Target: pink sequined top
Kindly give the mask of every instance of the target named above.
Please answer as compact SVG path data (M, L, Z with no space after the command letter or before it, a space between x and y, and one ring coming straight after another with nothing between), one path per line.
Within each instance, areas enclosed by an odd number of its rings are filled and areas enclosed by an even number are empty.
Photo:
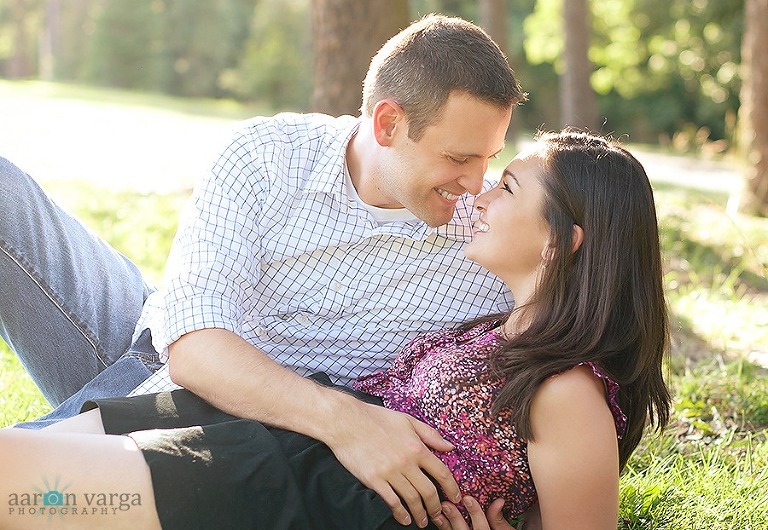
M521 514L537 501L537 496L527 460L527 442L518 436L507 409L495 417L490 412L494 399L502 385L502 381L488 374L489 354L501 345L501 338L492 330L498 323L484 323L463 333L451 328L418 336L405 347L388 370L362 377L353 384L356 389L381 398L387 408L407 413L433 427L456 448L451 452L434 452L451 470L463 494L472 495L486 509L493 500L503 496L505 516L511 517ZM605 384L607 401L612 411L619 439L626 428L626 417L617 404L618 385L610 379L594 364L586 363Z

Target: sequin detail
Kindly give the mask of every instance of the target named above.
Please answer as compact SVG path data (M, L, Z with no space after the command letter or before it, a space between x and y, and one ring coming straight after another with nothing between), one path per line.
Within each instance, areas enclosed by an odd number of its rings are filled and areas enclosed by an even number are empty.
M500 497L505 498L504 513L508 518L519 515L536 502L537 496L527 459L527 442L517 435L508 409L495 416L491 414L492 404L503 382L489 374L488 361L492 352L501 346L502 340L493 330L496 324L491 322L478 325L464 332L453 329L446 329L421 335L412 341L402 350L388 370L359 378L353 385L356 389L381 398L387 408L407 413L435 428L455 449L449 452L434 452L452 472L463 494L473 496L486 510L492 501ZM607 399L614 417L618 434L623 435L626 419L615 400L619 387L592 363L582 363L590 366L597 377L605 382Z

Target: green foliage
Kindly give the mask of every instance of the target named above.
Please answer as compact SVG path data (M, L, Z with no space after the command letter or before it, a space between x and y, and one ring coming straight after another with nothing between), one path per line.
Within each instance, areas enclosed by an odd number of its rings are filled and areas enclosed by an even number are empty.
M249 0L221 0L214 2L207 0L154 0L153 5L158 12L157 17L162 23L162 32L158 44L162 46L160 69L171 74L166 81L165 91L172 94L195 97L228 95L221 78L229 69L236 68L241 55L243 44L249 33L249 26L253 11L253 2Z
M672 325L682 336L699 338L718 352L748 356L755 352L768 353L768 235L768 220L734 215L727 212L727 197L721 194L703 192L657 184L655 187L660 220L661 236L666 259L665 285L670 308L676 319ZM698 342L690 340L681 341L676 347L689 349L681 352L685 357L699 358L703 355L696 351Z
M149 2L136 2L129 0L117 0L109 2L98 2L91 13L94 18L94 28L88 49L89 53L88 68L86 72L87 80L98 84L122 88L147 89L155 88L153 54L152 45L159 30L160 21L154 14Z
M671 376L671 383L676 393L671 424L662 435L649 434L630 462L621 482L620 528L626 530L640 530L683 528L689 529L765 529L768 518L768 444L766 437L768 423L768 371L742 361L736 361L726 364L712 362L704 363L693 370Z
M621 134L630 133L635 142L657 141L661 135L670 142L676 132L693 126L694 135L700 130L711 139L730 139L733 132L731 123L738 107L738 64L743 22L743 2L673 0L662 4L652 0L603 0L590 2L593 16L593 31L590 58L595 66L591 84L600 95L601 112L608 119L604 128ZM563 44L563 32L560 11L563 0L538 0L534 13L525 20L526 56L533 64L550 63L558 73L563 69L560 60ZM536 96L537 87L527 88Z
M311 33L308 7L304 0L262 0L256 7L249 38L244 44L244 51L237 69L229 71L226 78L227 86L234 94L243 99L267 100L274 109L290 109L296 111L305 111L309 109L312 86L312 52Z
M165 195L155 194L144 194L129 190L116 191L89 183L49 183L45 188L59 203L107 240L115 249L124 254L134 262L145 275L148 280L157 285L161 282L163 270L177 226L179 215L188 197L188 192Z
M94 32L90 42L87 79L109 86L159 91L189 97L213 97L226 95L219 76L237 64L243 42L247 35L252 11L251 3L244 0L224 0L216 2L205 0L155 0L151 1L119 0L101 1L93 4L89 12L94 18Z
M61 0L55 28L55 79L194 97L231 97L274 110L307 110L312 86L312 53L309 0ZM593 30L590 58L595 67L591 83L599 95L599 110L604 119L603 130L630 137L635 142L662 143L685 152L705 148L714 155L724 152L732 142L738 105L740 49L743 26L743 0L592 0ZM508 56L530 99L516 114L516 129L559 128L558 78L563 40L561 13L562 0L518 0L507 3ZM37 73L38 37L47 15L44 0L0 0L0 74L20 69L25 76ZM430 12L442 12L480 22L476 0L409 0L412 19Z

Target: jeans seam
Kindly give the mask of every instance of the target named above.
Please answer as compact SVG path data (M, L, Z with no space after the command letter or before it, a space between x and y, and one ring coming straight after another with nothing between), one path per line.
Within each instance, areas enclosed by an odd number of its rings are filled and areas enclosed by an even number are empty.
M96 358L105 367L110 366L104 359L98 347L98 342L92 335L87 332L87 327L77 320L71 312L67 311L63 302L42 279L41 275L35 273L34 268L20 255L13 251L12 245L2 238L0 238L0 249L9 259L15 263L22 272L28 276L31 280L40 290L54 305L59 311L74 327L90 345Z

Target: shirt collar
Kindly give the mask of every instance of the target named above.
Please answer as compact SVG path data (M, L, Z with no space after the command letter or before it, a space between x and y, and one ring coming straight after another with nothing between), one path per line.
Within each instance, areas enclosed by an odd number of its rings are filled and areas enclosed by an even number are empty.
M344 178L346 149L351 138L358 130L361 120L352 116L342 116L338 118L339 124L336 131L329 134L324 134L325 146L316 164L308 178L305 188L306 191L325 193L344 192Z
M305 189L307 191L323 193L334 193L346 200L351 200L345 188L345 159L347 147L349 142L360 126L362 119L351 116L340 116L338 130L334 133L325 135L327 145L308 179ZM473 207L466 208L467 197L463 199L459 204L452 220L447 224L437 228L431 227L421 220L416 221L388 223L378 227L374 232L405 235L417 240L423 240L435 234L454 240L467 241L471 238L471 223L469 219ZM473 198L469 198L470 204Z

